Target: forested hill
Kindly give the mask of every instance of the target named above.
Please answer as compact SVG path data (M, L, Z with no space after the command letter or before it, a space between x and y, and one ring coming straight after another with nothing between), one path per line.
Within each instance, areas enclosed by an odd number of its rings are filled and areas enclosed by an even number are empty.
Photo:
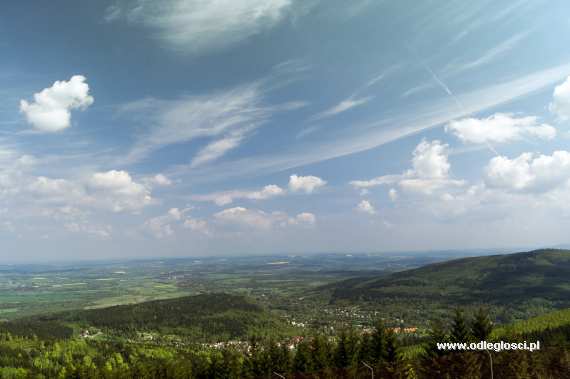
M259 330L279 328L281 321L271 315L261 307L244 296L225 294L205 294L172 299L151 301L135 304L114 306L106 308L71 311L35 317L30 319L42 323L60 323L68 325L91 326L121 333L148 331L158 331L165 334L172 333L183 335L190 335L197 338L213 339L236 338L250 335ZM16 325L20 322L30 322L29 319L12 322Z
M460 259L428 265L420 268L396 273L380 278L356 278L338 283L322 290L332 292L332 301L352 300L406 299L407 301L415 299L451 303L460 305L484 302L492 304L520 304L539 299L558 306L570 306L570 250L559 250L549 249L505 255L486 256Z

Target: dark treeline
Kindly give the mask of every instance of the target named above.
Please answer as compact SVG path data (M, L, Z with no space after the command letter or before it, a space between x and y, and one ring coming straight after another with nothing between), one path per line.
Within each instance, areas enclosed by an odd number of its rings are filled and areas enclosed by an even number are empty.
M69 338L74 331L66 325L76 325L85 329L96 328L106 334L127 338L135 338L142 332L152 332L157 335L176 335L195 342L209 342L214 340L235 339L244 339L253 334L258 334L265 330L279 330L285 328L286 324L243 296L237 295L215 294L188 296L172 299L150 301L136 304L120 305L107 308L83 310L75 310L36 316L0 323L0 332L8 332L13 335L27 337L34 335L41 339L60 339Z
M495 378L570 378L570 325L529 334L503 335L500 339L514 341L541 339L543 347L540 351L464 352L447 352L437 349L437 342L478 342L482 340L491 340L492 324L487 313L481 310L471 317L458 310L448 322L434 324L430 335L419 341L402 338L379 322L367 334L350 329L341 331L333 337L317 334L285 342L269 338L251 337L247 344L223 345L216 347L204 345L189 347L160 346L124 341L109 341L89 339L45 340L34 337L17 337L7 332L0 334L0 378L277 378L281 375L287 378L370 378L373 370L376 378L488 378L492 368Z

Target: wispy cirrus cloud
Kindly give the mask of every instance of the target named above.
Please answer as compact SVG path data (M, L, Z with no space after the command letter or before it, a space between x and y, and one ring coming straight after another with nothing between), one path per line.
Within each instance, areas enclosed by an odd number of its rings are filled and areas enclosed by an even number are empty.
M500 43L484 52L476 58L471 60L455 61L448 64L442 71L446 76L459 74L479 67L490 63L503 56L517 46L529 36L531 32L529 31L523 31L512 36Z
M195 172L194 180L198 181L202 180L213 181L238 175L258 175L262 173L277 172L365 151L420 132L427 129L444 125L453 120L509 102L537 91L562 80L570 74L570 63L544 69L513 79L481 87L472 91L455 94L464 107L458 107L456 103L448 98L429 101L401 112L401 116L388 118L383 116L376 121L353 126L348 130L330 134L317 142L302 144L281 153L268 156L256 156L237 160L218 165L214 170L207 169ZM189 167L182 165L172 171L177 175L183 175Z
M309 121L316 121L335 116L350 110L354 108L362 106L366 104L374 98L373 96L362 97L360 98L352 96L344 100L343 100L334 106L319 113L313 116Z
M188 142L198 138L217 138L198 153L193 162L194 167L218 158L228 151L238 146L248 131L252 130L266 122L272 114L271 109L263 105L263 96L259 82L243 86L202 96L187 97L177 100L164 100L149 98L126 104L119 108L118 114L142 121L150 120L151 125L147 131L137 139L133 147L126 157L126 162L135 162L145 158L152 152L169 145Z
M306 106L306 102L294 101L270 105L266 103L266 95L269 90L267 81L276 78L272 78L198 96L189 96L174 100L147 98L124 104L117 109L117 116L129 118L133 122L143 124L146 130L137 134L134 144L126 156L119 160L125 164L131 164L145 159L154 152L170 145L186 143L198 139L209 139L191 160L191 167L195 168L217 160L232 150L238 148L256 129L270 121L272 117L282 112L290 112Z
M374 99L374 96L362 96L361 93L378 84L388 76L400 68L400 65L393 65L377 75L373 77L355 91L347 98L333 106L312 116L308 121L318 121L335 116L355 108L360 107L365 105Z
M141 25L150 29L158 40L162 41L169 47L178 51L197 54L223 49L242 42L256 35L277 25L289 16L295 15L293 8L300 2L293 0L214 0L205 2L200 0L163 0L158 2L145 0L134 0L118 2L108 7L104 16L104 21L111 22L123 20L132 25Z

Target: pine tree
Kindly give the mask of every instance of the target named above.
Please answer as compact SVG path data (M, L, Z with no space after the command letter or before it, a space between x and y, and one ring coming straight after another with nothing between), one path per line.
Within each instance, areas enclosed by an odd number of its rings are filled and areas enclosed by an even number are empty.
M396 335L393 331L390 330L385 333L385 343L386 341L384 358L381 373L383 374L382 377L388 378L392 378L401 377L400 372L401 360L398 351Z
M421 365L420 372L427 378L445 378L449 376L448 357L448 351L437 349L437 343L442 343L449 342L449 337L445 330L444 325L439 321L433 321L430 330L429 340L425 348L425 352L421 359Z
M373 332L371 338L371 345L372 361L374 364L378 364L385 360L386 354L386 329L383 322L380 319L376 324Z
M459 343L468 342L471 336L470 329L465 318L463 310L459 309L456 309L454 317L452 321L451 336L451 342L455 342Z
M348 366L349 360L347 350L347 337L345 331L342 331L339 336L338 342L335 351L334 361L335 367L340 368L344 368Z
M492 331L493 325L489 316L489 313L482 308L480 308L475 315L472 326L472 335L475 342L486 341L490 335Z
M371 334L364 334L360 340L360 342L358 346L357 359L360 362L364 361L373 363L374 359L374 355L372 343L373 343Z
M319 371L324 369L330 366L332 357L330 344L328 342L325 337L321 335L316 335L313 339L311 343L311 366L314 371Z
M311 366L310 347L308 342L304 341L298 344L294 357L293 362L293 371L296 373L303 373L311 371Z
M450 368L453 377L459 377L467 379L477 377L480 370L480 362L475 352L464 351L460 352L453 352L450 356L451 363ZM463 310L457 309L455 312L452 322L451 335L451 342L462 343L468 343L472 340L471 329L465 318Z

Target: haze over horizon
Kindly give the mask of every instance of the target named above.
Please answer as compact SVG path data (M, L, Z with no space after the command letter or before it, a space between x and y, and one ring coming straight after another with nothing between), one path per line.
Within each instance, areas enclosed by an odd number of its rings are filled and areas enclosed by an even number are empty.
M42 12L32 11L32 4L5 4L0 19L0 50L4 53L0 68L0 238L4 253L0 261L15 261L192 256L355 251L382 251L508 248L567 245L570 220L570 56L566 53L570 34L569 3L561 1L449 2L394 2L321 0L213 0L210 5L194 0L73 2L57 0Z

